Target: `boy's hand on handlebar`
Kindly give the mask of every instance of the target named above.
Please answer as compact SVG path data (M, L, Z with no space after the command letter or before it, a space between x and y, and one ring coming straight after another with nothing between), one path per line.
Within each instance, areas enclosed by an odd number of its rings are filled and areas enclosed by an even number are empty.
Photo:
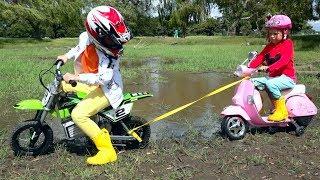
M258 71L267 72L269 67L267 66L260 66L258 69Z
M80 81L79 80L79 76L77 75L72 74L68 73L67 73L63 75L64 82L65 80L68 84L70 80Z
M64 64L66 63L68 59L66 55L61 55L57 57L57 60L61 60L65 63Z

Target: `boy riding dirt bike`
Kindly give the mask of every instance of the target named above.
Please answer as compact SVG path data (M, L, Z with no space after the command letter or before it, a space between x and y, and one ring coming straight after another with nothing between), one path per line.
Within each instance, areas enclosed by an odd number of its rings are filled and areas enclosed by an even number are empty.
M86 98L79 102L72 112L71 116L75 124L79 126L82 131L91 138L99 151L96 155L87 159L87 164L97 165L115 161L117 160L117 155L112 145L108 131L105 129L101 130L90 118L102 109L110 105L114 108L117 108L123 100L123 95L122 91L123 87L119 66L119 56L123 49L122 45L131 39L131 35L130 31L125 25L123 17L115 8L108 6L100 6L91 10L88 14L85 22L86 32L81 34L78 46L71 50L65 55L57 57L65 62L69 59L73 57L81 64L81 71L76 74L71 74L67 73L63 76L64 82L79 81L78 85L74 87L65 83L61 84L64 92L77 91L89 92Z
M49 95L45 95L42 105L37 102L38 108L38 117L34 118L39 121L41 125L35 127L40 132L43 128L42 124L47 113L42 113L52 110L61 96L59 91L60 87L65 92L82 92L87 94L83 99L77 98L76 106L71 109L71 116L73 121L94 143L98 151L96 155L88 158L87 163L93 165L99 165L109 163L117 160L117 155L112 145L109 133L105 127L101 129L97 123L89 118L101 112L109 112L106 108L110 106L116 110L121 105L125 104L123 93L123 85L119 67L119 58L123 50L123 44L127 42L132 38L130 30L127 27L122 16L115 8L108 6L98 6L90 11L87 16L85 23L86 32L82 33L79 37L79 44L64 55L58 56L56 64L57 65L55 79L51 87L47 88ZM64 82L59 68L71 58L75 58L75 74L66 73L63 77ZM122 112L114 111L114 123L120 118L120 116L129 114L130 110L126 113L126 108L122 108ZM29 141L36 141L33 136L39 136L39 132L35 131ZM15 143L11 146L16 150L21 148ZM19 137L12 136L13 142ZM24 107L21 103L15 107ZM128 127L124 125L124 129L128 132ZM141 96L151 96L147 93ZM129 102L131 97L125 97ZM30 142L32 148L35 142ZM136 99L141 98L138 94Z

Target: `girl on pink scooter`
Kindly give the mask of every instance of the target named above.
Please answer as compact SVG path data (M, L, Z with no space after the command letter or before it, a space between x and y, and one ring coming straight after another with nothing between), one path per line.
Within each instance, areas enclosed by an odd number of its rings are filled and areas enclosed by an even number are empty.
M285 102L285 98L281 94L281 90L293 88L296 82L296 72L294 64L294 54L293 41L289 37L289 32L292 27L292 23L289 17L285 15L275 15L268 18L266 22L265 26L267 30L267 37L268 43L265 47L248 65L249 68L257 68L261 71L267 71L269 76L265 77L252 78L251 80L256 87L260 90L266 90L270 97L275 108L272 114L268 116L268 120L277 122L285 120L288 116L288 112L286 108Z

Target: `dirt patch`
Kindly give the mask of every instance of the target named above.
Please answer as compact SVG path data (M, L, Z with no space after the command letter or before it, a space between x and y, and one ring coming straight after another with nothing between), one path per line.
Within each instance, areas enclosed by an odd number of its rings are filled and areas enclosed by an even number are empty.
M253 135L251 133L246 139L239 141L230 141L217 137L208 141L199 141L189 140L183 142L179 141L168 143L159 143L158 147L165 151L168 149L169 153L163 155L158 163L152 163L148 165L148 170L143 171L146 177L159 176L163 177L164 174L170 174L174 172L179 174L183 177L191 177L194 179L240 178L251 179L281 179L285 178L289 179L294 178L319 178L320 159L317 154L319 153L318 146L315 141L320 142L315 139L319 133L316 127L311 127L310 131L302 137L295 137L294 135L282 132L271 135L266 133ZM171 153L169 149L175 149ZM150 158L158 158L156 155ZM315 130L317 134L312 134Z
M102 166L86 166L85 161L87 155L78 155L68 152L65 147L58 145L53 153L36 157L13 157L8 145L8 135L1 134L0 143L6 145L1 147L0 160L0 176L5 179L20 177L21 179L50 177L60 179L68 177L76 178L121 179L152 179L156 178L167 179L184 179L188 178L197 179L291 179L295 178L314 179L320 178L320 159L319 155L320 151L320 136L319 119L316 119L307 129L306 133L301 137L295 137L294 133L278 132L271 134L266 131L258 131L261 133L248 134L245 139L238 141L232 141L222 138L219 133L215 133L209 138L204 138L200 131L188 130L181 138L168 138L154 141L145 149L118 152L118 161L113 163Z

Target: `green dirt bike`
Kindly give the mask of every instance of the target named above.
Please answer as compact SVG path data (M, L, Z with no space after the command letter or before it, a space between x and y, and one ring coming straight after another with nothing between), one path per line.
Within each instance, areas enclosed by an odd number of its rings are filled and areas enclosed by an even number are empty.
M24 100L15 105L14 108L24 110L35 110L36 114L33 119L22 122L15 126L11 136L11 147L15 155L29 155L33 156L41 154L45 154L52 150L54 143L54 134L52 129L45 121L48 114L53 115L52 119L57 119L61 120L61 125L64 132L58 132L64 134L63 142L66 142L67 147L74 149L86 147L86 149L95 148L92 141L75 125L71 118L71 111L87 94L79 92L75 93L66 93L61 90L61 84L63 77L60 68L63 64L63 61L59 60L47 70L43 71L39 74L39 78L40 82L45 89L45 92L42 101L35 99ZM114 109L110 106L100 111L92 118L100 128L105 128L109 131L113 145L131 149L136 148L143 148L147 146L151 133L150 126L144 126L136 131L136 134L141 138L135 138L128 133L130 129L146 123L144 119L131 115L131 111L133 106L133 102L140 99L153 96L153 95L146 92L141 93L125 93L123 102L121 104L117 109ZM47 88L43 82L43 75L46 74L52 70L54 66L56 67L55 72L55 77L52 83ZM73 86L77 84L75 81L68 82Z

